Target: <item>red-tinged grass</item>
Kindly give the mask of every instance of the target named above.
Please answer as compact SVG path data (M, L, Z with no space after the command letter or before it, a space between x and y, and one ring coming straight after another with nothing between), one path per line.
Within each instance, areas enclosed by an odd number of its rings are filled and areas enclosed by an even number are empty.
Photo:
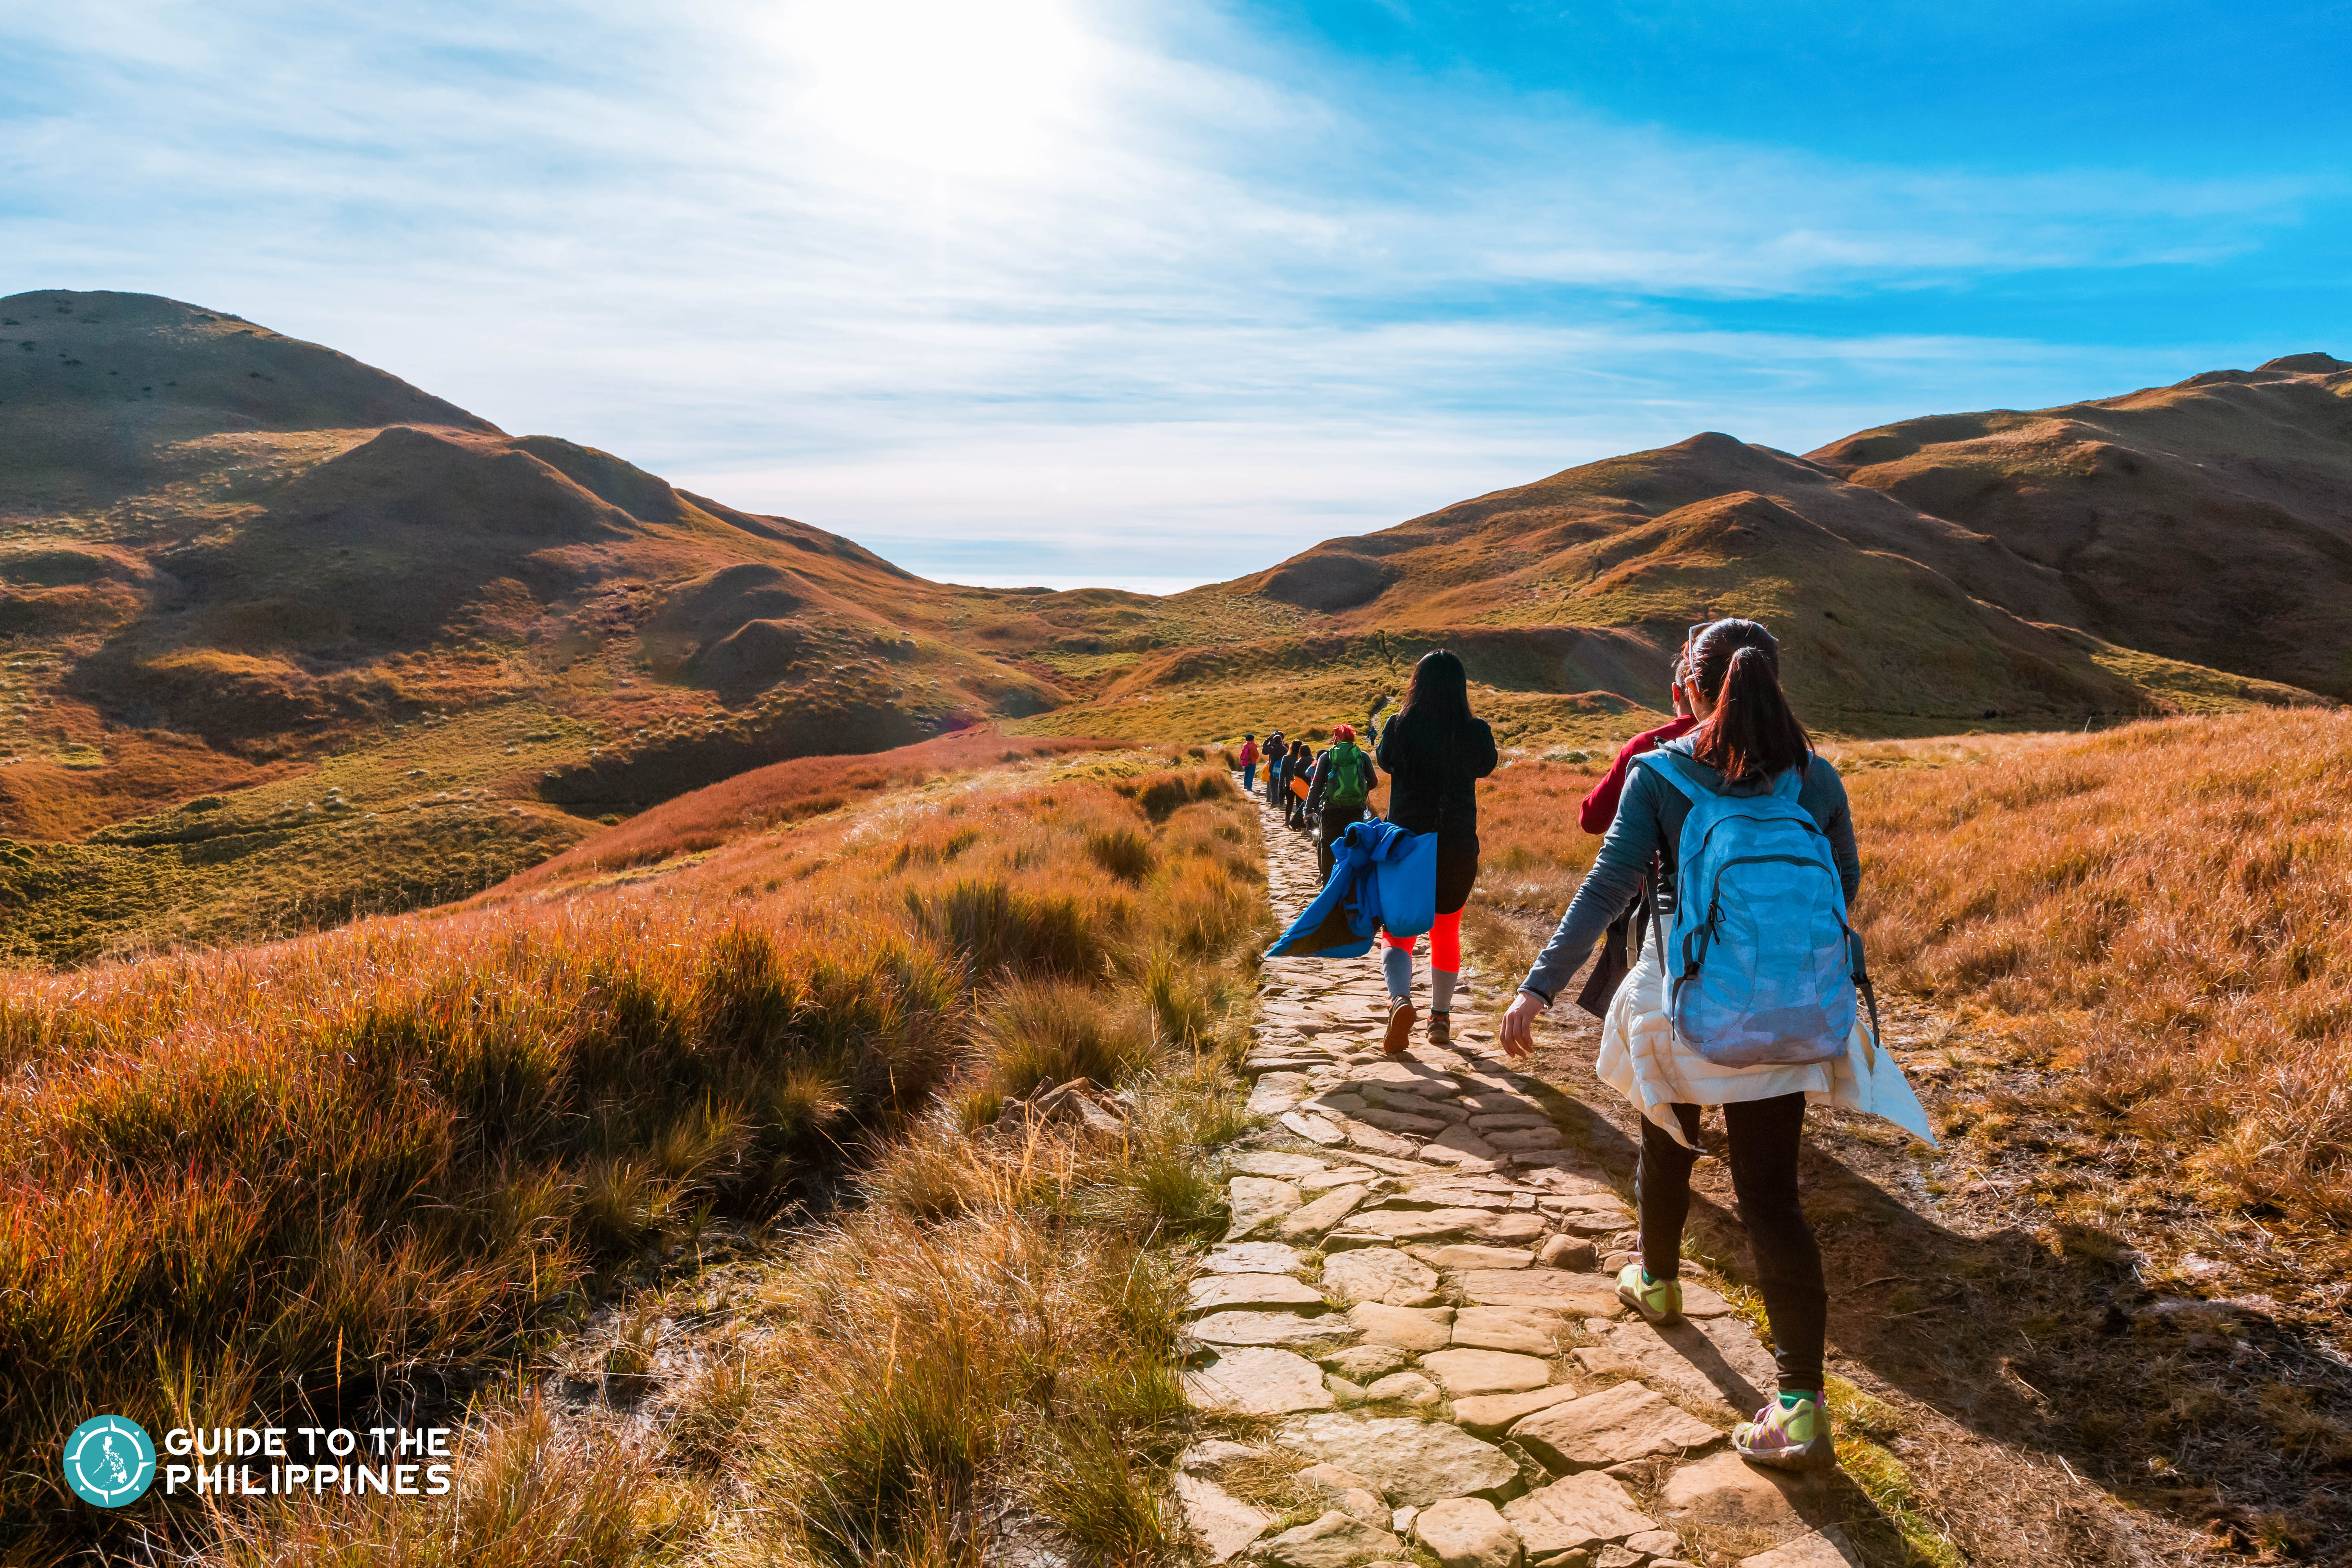
M903 1123L961 1055L976 997L1027 977L1150 990L1158 956L1247 925L1257 894L1242 846L1208 823L1217 788L1196 773L1133 787L1212 801L1175 810L1156 835L1157 881L1142 889L1099 867L1088 840L1149 820L1139 802L1100 782L1025 780L736 842L669 878L574 897L384 920L277 946L0 980L0 1503L27 1539L75 1539L107 1523L54 1485L56 1441L88 1413L120 1410L153 1426L260 1424L300 1414L351 1415L404 1390L424 1395L533 1342L622 1277L658 1260L712 1210L758 1219L791 1199L799 1177Z
M1115 749L1120 742L1085 740L1012 739L982 729L876 753L800 758L758 768L646 810L600 836L508 881L501 891L527 892L560 886L588 874L628 868L712 848L752 832L838 809L851 802L944 775L965 774L1013 761Z

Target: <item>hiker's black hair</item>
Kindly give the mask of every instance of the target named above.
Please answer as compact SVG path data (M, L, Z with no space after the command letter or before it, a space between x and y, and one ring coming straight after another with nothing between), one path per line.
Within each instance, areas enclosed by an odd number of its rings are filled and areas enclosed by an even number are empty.
M1811 751L1809 737L1790 707L1780 684L1778 644L1767 628L1754 620L1733 618L1717 621L1698 634L1692 649L1692 673L1702 698L1713 703L1712 710L1692 735L1694 755L1734 781L1772 776L1803 763Z
M1417 661L1398 717L1400 721L1412 717L1417 724L1437 724L1447 730L1466 728L1473 720L1467 696L1466 672L1460 658L1449 649L1438 648L1426 653Z

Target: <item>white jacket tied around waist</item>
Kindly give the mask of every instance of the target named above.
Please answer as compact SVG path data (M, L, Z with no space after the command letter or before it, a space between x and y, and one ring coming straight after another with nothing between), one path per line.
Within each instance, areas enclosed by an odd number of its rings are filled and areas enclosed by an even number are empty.
M1897 1062L1873 1042L1866 1024L1857 1017L1842 1055L1806 1063L1727 1066L1709 1061L1678 1043L1665 1010L1665 977L1654 922L1635 966L1617 990L1605 1019L1595 1071L1601 1081L1638 1106L1643 1114L1686 1147L1691 1146L1669 1106L1676 1103L1719 1105L1804 1092L1810 1102L1879 1116L1935 1144L1927 1116Z

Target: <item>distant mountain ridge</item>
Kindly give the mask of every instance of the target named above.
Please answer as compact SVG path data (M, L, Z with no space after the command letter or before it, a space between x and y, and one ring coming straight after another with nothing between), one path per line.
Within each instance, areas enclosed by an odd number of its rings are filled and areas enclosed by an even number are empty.
M1848 733L2083 722L2085 717L2351 694L2352 366L2311 354L2062 410L1937 416L1864 432L1803 458L1709 433L1469 500L1373 534L1329 541L1261 572L1179 595L978 589L926 582L837 534L684 492L613 456L551 437L519 437L359 361L217 311L146 295L41 290L0 299L0 834L66 839L207 792L249 786L412 722L510 707L520 718L498 790L575 812L627 809L790 755L881 749L989 719L1028 728L1192 739L1358 711L1423 646L1458 643L1514 737L1598 735L1655 707L1684 626L1727 612L1761 615L1782 631L1794 684L1818 723Z

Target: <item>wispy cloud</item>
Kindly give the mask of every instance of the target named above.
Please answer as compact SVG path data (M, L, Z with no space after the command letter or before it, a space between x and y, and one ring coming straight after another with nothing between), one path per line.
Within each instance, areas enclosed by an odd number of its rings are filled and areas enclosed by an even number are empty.
M1202 6L1095 7L1069 0L869 0L858 5L192 5L123 1L25 16L0 42L16 96L0 109L0 222L9 286L121 287L197 299L343 348L515 427L589 440L735 503L806 517L945 574L1143 582L1232 576L1334 531L1362 529L1586 458L1712 426L1801 447L1902 412L2112 390L2204 367L2140 347L2042 342L1984 321L1956 330L1890 330L1883 314L1801 331L1719 319L1719 306L1969 289L2006 277L2209 265L2248 251L2343 193L2293 174L2230 183L2069 166L1999 178L1617 123L1506 82L1407 77L1285 46Z

